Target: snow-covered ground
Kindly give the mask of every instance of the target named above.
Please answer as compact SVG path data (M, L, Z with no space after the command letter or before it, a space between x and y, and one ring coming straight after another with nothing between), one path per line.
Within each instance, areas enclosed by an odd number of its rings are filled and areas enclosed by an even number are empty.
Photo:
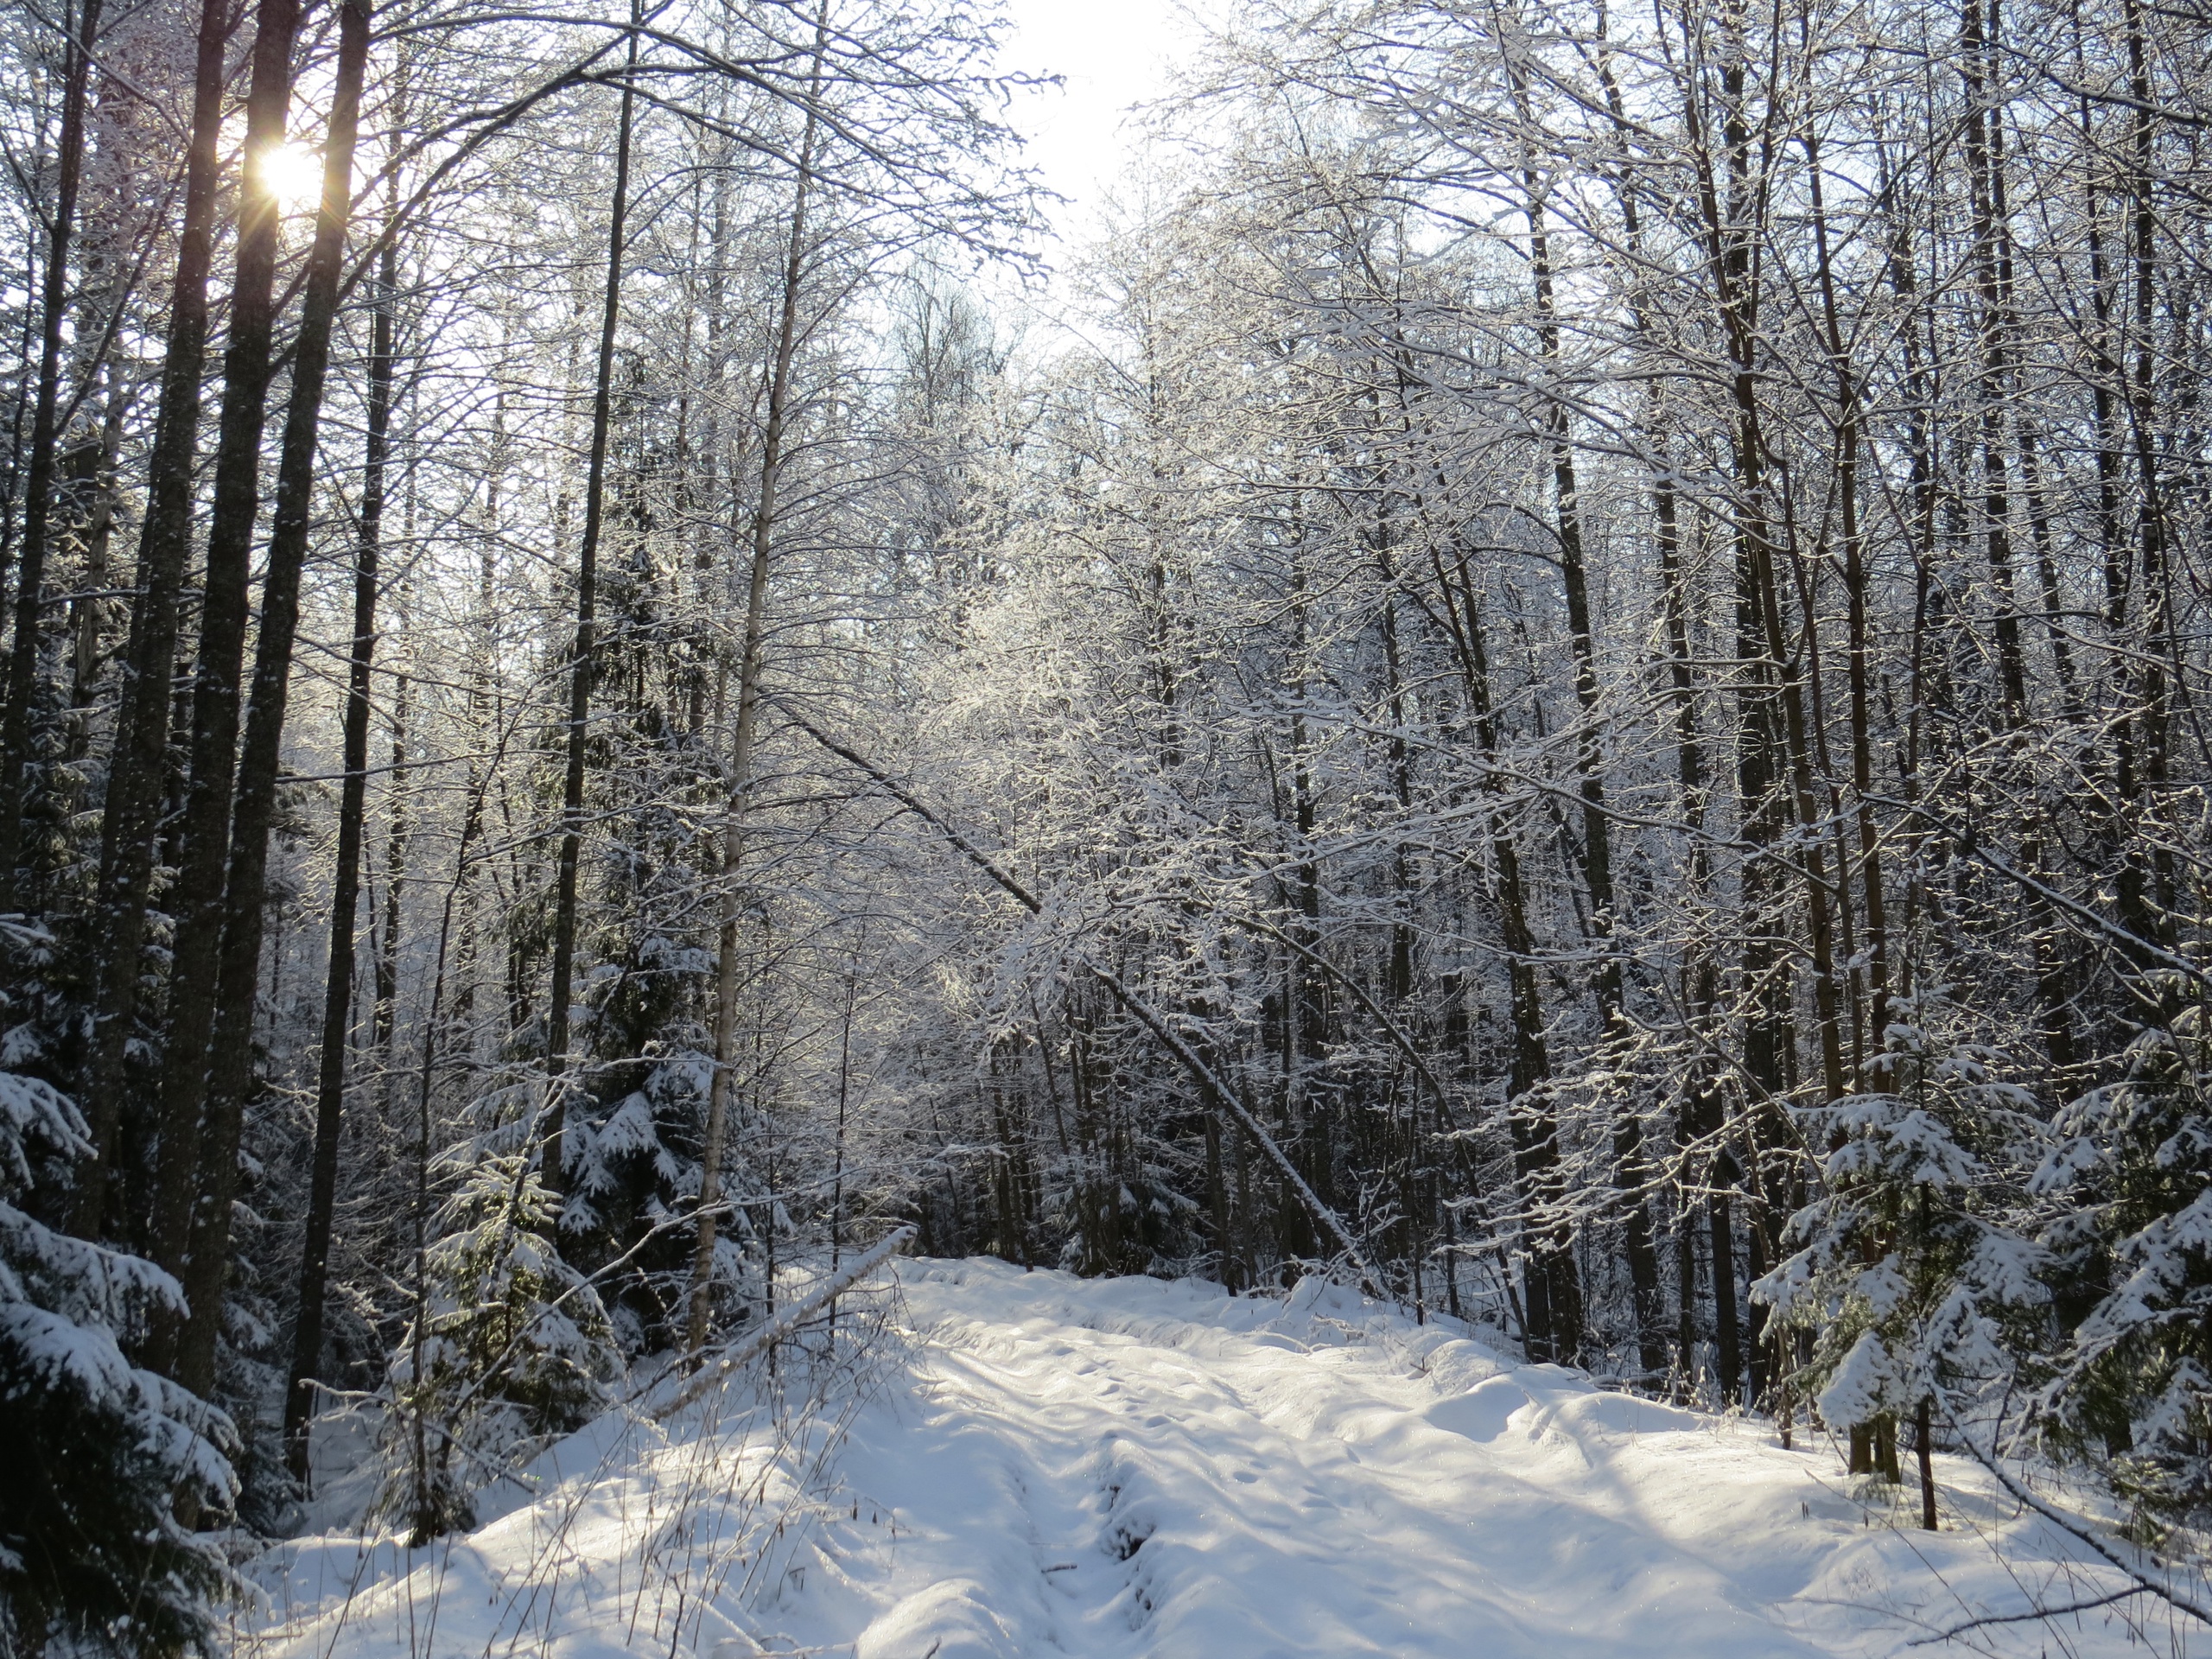
M1284 1659L1290 1656L1696 1656L1700 1659L1892 1654L1976 1617L2094 1599L2120 1581L1989 1491L1971 1465L1938 1459L1946 1528L1934 1535L1854 1500L1830 1445L1782 1449L1767 1425L1710 1418L1597 1389L1575 1373L1510 1363L1462 1330L1410 1319L1313 1281L1287 1301L1229 1298L1210 1286L1141 1280L1089 1281L988 1262L907 1262L861 1396L810 1414L772 1408L747 1380L658 1427L610 1418L558 1447L467 1536L415 1552L337 1534L284 1545L256 1565L269 1604L241 1623L242 1644L268 1659L695 1654L721 1659L795 1651L874 1659L1011 1659L1029 1656ZM2114 1609L1981 1629L1942 1650L2087 1656L2145 1651ZM2212 1654L2212 1643L2157 1622L2152 1651Z

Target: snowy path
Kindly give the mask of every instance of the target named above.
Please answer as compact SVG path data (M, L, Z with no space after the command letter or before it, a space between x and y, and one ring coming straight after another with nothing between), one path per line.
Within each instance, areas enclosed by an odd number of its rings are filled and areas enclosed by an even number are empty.
M1973 1601L2009 1587L1977 1539L1869 1529L1826 1451L1783 1452L1765 1433L1607 1393L1555 1367L1505 1368L1486 1348L1393 1318L1365 1318L1349 1296L1293 1310L1142 1281L1088 1284L982 1263L912 1265L905 1274L909 1308L930 1337L936 1385L892 1422L865 1422L844 1462L849 1481L902 1518L897 1548L836 1560L837 1601L882 1601L881 1573L913 1588L874 1618L859 1642L860 1659L962 1658L1056 1653L1090 1656L1483 1655L1502 1659L1683 1652L1720 1657L1892 1650L1916 1631L1858 1607L1917 1613L1940 1625L1966 1616L1929 1565Z
M595 1465L557 1528L569 1568L520 1570L525 1537L542 1560L548 1524L527 1508L472 1537L467 1568L439 1567L454 1605L434 1643L400 1634L398 1609L420 1630L427 1566L355 1611L348 1640L334 1641L328 1619L293 1624L277 1650L368 1659L379 1656L693 1650L721 1659L798 1651L873 1659L1278 1658L1306 1655L1481 1656L1484 1659L1694 1654L1703 1659L1885 1654L1975 1612L2020 1610L2027 1590L2064 1601L2105 1580L2063 1563L2050 1538L1995 1516L1965 1466L1940 1463L1948 1507L1974 1523L1932 1535L1870 1519L1848 1497L1828 1448L1783 1452L1767 1432L1602 1392L1560 1369L1507 1365L1482 1344L1327 1292L1283 1302L1231 1300L1206 1287L1139 1280L1090 1282L988 1262L921 1262L899 1268L912 1344L837 1449L831 1502L798 1535L751 1548L774 1570L695 1574L721 1586L665 1639L640 1638L638 1573L608 1565L617 1517L668 1503ZM2125 1630L2101 1612L2051 1628L2018 1624L1977 1638L1976 1651L2087 1655L2128 1650ZM723 1452L717 1478L737 1484L746 1454ZM504 1615L526 1581L533 1613ZM1984 1541L1993 1529L2005 1540L2008 1569Z

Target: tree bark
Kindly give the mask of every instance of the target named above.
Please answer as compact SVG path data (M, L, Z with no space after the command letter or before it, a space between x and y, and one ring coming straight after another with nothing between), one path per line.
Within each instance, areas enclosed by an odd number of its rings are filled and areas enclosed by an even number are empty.
M219 957L217 995L204 1113L205 1134L185 1282L189 1307L176 1378L204 1397L212 1390L244 1109L252 1079L253 1040L264 915L267 848L274 816L301 582L308 544L320 420L352 202L352 167L373 0L340 0L339 53L327 133L321 200L308 264L275 495L253 678L230 830Z
M548 1090L543 1167L544 1184L557 1196L567 1191L566 1136L569 1053L588 731L594 661L597 557L602 532L606 464L611 420L613 359L620 313L628 202L634 92L626 79L620 99L588 467L584 519L578 556L575 629L568 713L562 835L557 855L556 908L551 950L547 1046ZM635 71L637 6L633 1L626 68Z
M1540 181L1532 166L1523 168L1540 353L1554 382L1547 413L1561 574L1574 663L1574 686L1580 721L1577 762L1591 944L1599 958L1596 982L1601 1029L1599 1065L1628 1039L1622 1013L1623 973L1613 944L1617 907L1611 852L1611 823L1605 804L1600 702L1580 500L1568 408L1557 381L1562 369L1560 332L1555 311L1549 239ZM1629 1265L1638 1357L1647 1377L1663 1373L1666 1363L1656 1258L1646 1198L1641 1120L1632 1101L1615 1102L1612 1133L1617 1202Z
M41 292L40 359L25 486L23 531L4 714L0 719L0 912L17 908L22 823L29 791L45 563L54 505L59 426L58 409L62 334L69 305L68 270L84 150L84 128L92 51L98 32L103 0L85 0L65 45L63 110L58 145L56 194L48 226Z
M1981 505L1986 556L1996 601L1995 630L2004 701L2003 729L2018 730L2030 715L2025 665L2013 580L2005 409L2008 365L1995 208L1998 190L1993 143L1997 116L1987 86L1995 68L1993 40L1986 34L1980 0L1965 0L1961 7L1961 70L1968 105L1964 131L1970 198L1981 359L1978 416L1983 490Z
M1502 807L1491 814L1488 826L1501 944L1506 960L1511 1047L1506 1109L1516 1183L1521 1189L1528 1256L1522 1310L1525 1345L1530 1359L1578 1363L1582 1346L1582 1292L1569 1229L1558 1210L1564 1198L1556 1115L1544 1090L1550 1076L1533 935L1529 925L1524 880L1510 825ZM1440 556L1433 556L1489 788L1501 796L1500 739L1480 615L1471 569L1464 555L1448 575Z
M1931 1408L1929 1400L1923 1399L1917 1408L1916 1420L1916 1438L1921 1500L1921 1525L1924 1530L1936 1531L1939 1529L1936 1487L1932 1468L1932 1434Z
M340 802L309 1196L298 1285L297 1313L283 1422L288 1469L304 1489L309 1478L308 1428L321 1352L329 1248L332 1236L355 977L356 925L363 844L376 607L391 407L397 266L396 244L388 239L379 255L368 369L367 418L357 548L352 643L343 734L344 779Z
M158 411L147 468L145 516L140 538L137 583L102 814L101 867L95 914L91 1034L79 1090L91 1128L92 1152L79 1168L73 1227L89 1236L100 1228L120 1107L127 1046L137 1018L146 923L168 765L179 599L189 545L194 459L206 353L226 48L237 18L224 0L204 0L197 36L192 124L187 155L186 182Z
M1847 652L1853 796L1869 990L1864 1042L1854 1034L1853 1052L1860 1057L1859 1087L1879 1086L1866 1077L1866 1053L1880 1056L1888 1024L1890 993L1887 916L1878 830L1868 798L1872 788L1872 716L1870 699L1868 573L1857 490L1862 413L1859 381L1843 333L1834 282L1817 142L1808 135L1806 143L1811 191L1819 287L1829 355L1837 383L1836 474L1847 598Z
M159 1115L160 1132L153 1243L155 1260L167 1270L180 1274L190 1240L195 1192L201 1182L201 1109L217 991L228 836L262 441L270 378L281 207L261 162L283 139L290 88L291 54L302 0L260 0L247 107L245 179L239 209L238 232L193 703L190 770L170 911L175 923ZM213 1184L228 1187L230 1172L209 1172Z
M802 134L762 439L757 499L753 517L736 716L721 837L721 907L714 1026L715 1062L706 1132L687 1323L686 1351L696 1357L704 1347L712 1307L712 1277L721 1173L734 1068L744 831L758 728L765 606L776 529L793 360L798 335L817 117L810 102ZM815 85L818 88L823 36L817 31Z

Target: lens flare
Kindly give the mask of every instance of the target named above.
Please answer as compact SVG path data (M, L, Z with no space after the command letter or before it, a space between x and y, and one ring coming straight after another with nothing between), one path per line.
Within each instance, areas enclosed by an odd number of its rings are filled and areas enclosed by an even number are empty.
M264 149L257 169L257 184L274 195L281 210L288 213L304 212L313 208L320 200L322 184L322 158L317 150L298 143L284 142Z

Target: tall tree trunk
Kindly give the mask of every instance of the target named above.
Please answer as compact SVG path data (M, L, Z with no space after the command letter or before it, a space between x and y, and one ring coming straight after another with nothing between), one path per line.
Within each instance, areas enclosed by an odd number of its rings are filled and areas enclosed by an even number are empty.
M2135 709L2141 735L2141 810L2158 815L2168 778L2171 690L2165 673L2168 662L2180 665L2167 563L2167 511L2158 464L2157 289L2154 108L2141 0L2124 0L2123 10L2132 104L2130 191L2132 197L2135 363L2130 391L2131 423L2139 493L2138 534L2141 642L2136 664ZM2134 856L2124 861L2119 881L2124 923L2141 937L2170 950L2174 943L2177 893L2173 860L2162 836L2145 836L2139 828L2135 839L2150 842L2151 892L2144 893Z
M74 713L70 750L73 759L81 759L89 744L86 712L93 702L100 673L99 641L108 617L107 601L99 595L110 581L111 551L118 489L116 474L126 413L136 391L111 368L100 437L83 446L84 484L90 494L80 533L83 555L80 586L88 591L72 600L68 626L71 637L70 705Z
M1961 6L1961 69L1968 104L1963 137L1967 155L1981 362L1978 415L1986 556L1996 602L1995 628L2004 702L2003 729L2018 730L2029 715L2024 658L2013 582L2005 408L2008 365L1998 251L1992 132L1997 116L1986 83L1994 68L1980 0L1965 0Z
M566 1124L572 992L588 731L595 648L596 566L602 531L607 453L609 441L613 354L620 315L627 216L634 93L626 77L620 100L589 447L584 519L578 556L575 645L570 673L562 835L558 850L547 1039L548 1089L543 1169L544 1183L556 1196L567 1191ZM636 67L638 5L632 0L626 74Z
M16 550L17 516L25 456L24 417L35 380L31 368L35 341L38 336L38 314L35 305L21 308L22 328L16 342L15 371L10 393L4 469L0 469L0 613L4 613L4 593ZM35 221L24 226L23 269L26 274L36 269L40 227Z
M1767 447L1758 394L1761 354L1753 230L1769 206L1766 193L1753 176L1743 10L1732 0L1721 17L1726 51L1719 71L1721 143L1728 185L1725 203L1713 175L1701 111L1693 103L1698 203L1717 308L1728 359L1738 597L1738 652L1743 665L1737 770L1743 838L1751 845L1743 870L1741 994L1747 1002L1744 1070L1760 1092L1748 1117L1750 1170L1755 1192L1763 1148L1782 1140L1784 1127L1773 1122L1793 1064L1787 973L1777 944L1782 849L1792 815L1808 833L1801 852L1817 1033L1825 1096L1834 1099L1845 1090L1824 861L1818 842L1802 662L1789 649L1783 620L1765 464ZM1732 1270L1715 1232L1715 1302L1733 1301ZM1752 1308L1753 1385L1758 1384L1758 1340L1764 1310ZM1755 147L1764 156L1770 131Z
M1573 658L1579 722L1577 766L1592 948L1599 958L1596 985L1601 1027L1599 1065L1604 1069L1629 1038L1622 1011L1623 973L1613 942L1618 912L1611 853L1611 822L1605 803L1600 700L1573 445L1561 373L1561 345L1541 185L1532 165L1523 165L1540 353L1553 380L1546 417L1554 481L1557 537ZM1657 1268L1646 1198L1641 1120L1632 1099L1614 1103L1612 1138L1617 1200L1630 1272L1638 1358L1648 1377L1663 1373L1666 1361Z
M205 1396L212 1389L245 1103L251 1084L255 1021L264 915L268 842L273 822L302 576L308 545L321 413L351 211L353 160L373 0L340 0L340 49L324 150L322 194L307 269L276 488L251 691L238 766L223 900L216 1003L204 1115L205 1135L185 1283L190 1309L176 1374L179 1381Z
M137 582L102 813L101 865L92 934L92 1033L79 1084L93 1150L78 1170L73 1227L89 1236L100 1230L120 1109L128 1043L137 1022L147 915L167 778L179 600L189 546L194 463L208 322L208 296L218 189L226 47L237 17L225 0L203 0L197 36L192 124L188 149L184 200L155 432L146 468L146 502L139 548Z
M69 303L68 270L84 151L85 113L92 49L98 35L102 0L84 0L65 43L63 104L58 150L56 194L48 224L41 302L40 359L25 482L24 520L12 645L9 664L4 717L0 717L0 912L17 907L22 823L29 794L33 717L41 645L44 571L54 497L62 336Z
M1889 1022L1890 988L1887 916L1878 830L1868 798L1872 788L1872 720L1870 696L1868 574L1858 492L1862 413L1859 385L1843 331L1835 287L1817 141L1809 133L1806 140L1820 294L1829 356L1837 383L1836 451L1835 467L1847 609L1847 646L1853 798L1869 991L1864 1043L1854 1034L1853 1052L1862 1056L1859 1087L1872 1086L1864 1073L1863 1056L1869 1046L1878 1056Z
M378 929L372 1046L388 1059L397 1018L397 966L410 842L407 746L407 728L411 679L404 671L396 671L391 715L391 773L387 788L385 848L382 860L385 888L382 917Z
M1569 1227L1560 1212L1565 1197L1556 1115L1545 1090L1551 1074L1523 878L1510 821L1502 807L1490 814L1488 827L1503 953L1506 957L1511 1047L1506 1109L1516 1179L1524 1209L1528 1255L1522 1313L1524 1343L1530 1358L1573 1364L1580 1359L1583 1321L1581 1287ZM1433 555L1490 791L1506 792L1500 766L1500 736L1477 595L1467 558L1463 555L1449 576L1440 557Z
M1417 1320L1423 1319L1423 1265L1426 1254L1427 1173L1419 1084L1413 1084L1407 1097L1400 1196L1402 1223ZM1380 613L1386 701L1390 727L1388 753L1400 824L1411 824L1414 804L1411 752L1408 734L1408 710L1401 656L1395 593L1385 592ZM1385 990L1402 1018L1414 995L1416 885L1406 840L1402 834L1393 849L1390 868L1392 915ZM1218 1217L1217 1230L1225 1234L1226 1198L1222 1182L1217 1135L1209 1127L1208 1152L1209 1186ZM1395 586L1395 573L1390 565L1390 528L1387 519L1377 528L1384 573Z
M328 1257L335 1199L355 975L355 932L363 842L376 607L391 406L397 257L395 241L388 238L378 257L368 372L366 430L357 546L352 643L342 743L344 766L308 1204L300 1266L296 1319L284 1417L287 1467L303 1487L309 1478L308 1429L321 1351Z
M810 98L802 133L762 438L756 503L752 522L744 630L741 650L738 699L721 836L721 910L713 1035L715 1050L687 1321L686 1351L696 1357L703 1346L712 1309L712 1276L721 1166L734 1068L744 830L757 740L766 598L778 518L792 370L804 282L817 115ZM823 33L818 24L812 88L818 93Z
M154 1239L155 1260L172 1273L181 1272L192 1231L194 1194L201 1183L202 1107L217 990L226 859L262 441L271 372L281 204L265 172L267 159L283 141L290 87L290 59L302 0L259 0L245 143L246 175L239 207L238 232L193 703L189 777L170 909L175 920L167 1046L162 1070ZM228 1188L231 1172L210 1172L213 1183Z
M1655 375L1648 381L1649 440L1653 446L1652 505L1674 719L1676 774L1683 815L1691 832L1688 851L1689 893L1700 897L1709 885L1710 867L1704 831L1707 801L1705 764L1699 735L1690 632L1691 606L1681 556L1679 501L1662 380ZM1630 257L1637 272L1647 270L1634 149L1635 136L1608 50L1600 50L1596 64L1618 150L1616 191ZM1696 1339L1694 1208L1676 1170L1678 1363L1687 1374ZM1701 1056L1694 1058L1676 1119L1676 1142L1718 1141L1724 1107L1711 1064ZM1687 940L1680 971L1684 1007L1690 1023L1700 1031L1710 1024L1718 992L1713 963L1699 940ZM1639 277L1630 302L1635 338L1647 352L1660 347ZM1725 1246L1728 1228L1726 1195L1715 1192L1707 1203L1707 1217ZM1656 1338L1656 1308L1642 1326ZM1732 1371L1736 1355L1730 1329L1727 1350ZM1649 1351L1643 1357L1647 1374L1655 1369ZM1709 1166L1714 1154L1707 1146L1704 1157Z
M413 1282L409 1338L410 1374L416 1392L410 1427L410 1548L418 1548L449 1529L455 1520L443 1475L451 1461L453 1441L441 1435L434 1448L426 1427L429 1405L426 1350L429 1344L431 1136L437 1068L442 1057L446 993L457 901L472 873L485 817L486 789L492 767L467 794L451 879L442 900L431 965L429 993L423 1022L415 1092L415 1129L411 1214Z

